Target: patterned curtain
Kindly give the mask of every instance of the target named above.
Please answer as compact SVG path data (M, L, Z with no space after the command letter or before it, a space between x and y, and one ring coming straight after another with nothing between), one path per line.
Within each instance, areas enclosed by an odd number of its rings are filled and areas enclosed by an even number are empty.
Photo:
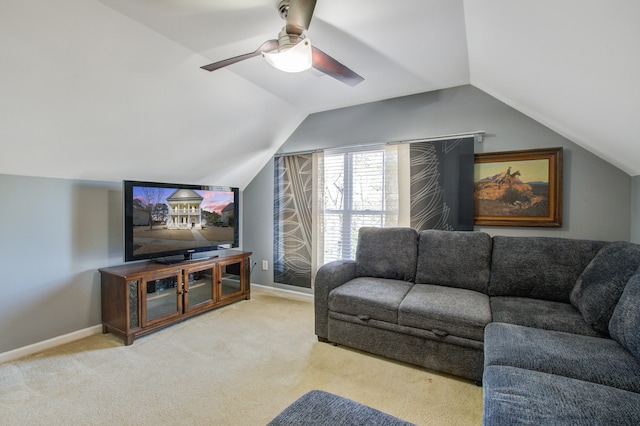
M473 230L474 201L473 197L474 137L448 140L419 142L386 146L384 156L384 173L385 213L383 226L410 226L416 229ZM317 268L324 263L323 194L325 184L323 177L324 157L322 153L276 157L274 167L274 282L296 286L310 288Z
M309 154L275 157L274 220L274 282L303 287L311 288L313 246L312 242L313 186L313 155Z
M412 143L410 149L410 226L420 231L426 229L457 230L473 230L474 201L473 196L474 137L457 139Z

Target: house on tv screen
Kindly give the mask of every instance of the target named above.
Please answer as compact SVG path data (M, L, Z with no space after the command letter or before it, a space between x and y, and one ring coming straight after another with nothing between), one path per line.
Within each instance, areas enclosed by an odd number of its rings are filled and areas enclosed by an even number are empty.
M204 198L191 189L178 189L166 199L169 209L169 217L167 221L167 229L202 229L201 212L201 204Z

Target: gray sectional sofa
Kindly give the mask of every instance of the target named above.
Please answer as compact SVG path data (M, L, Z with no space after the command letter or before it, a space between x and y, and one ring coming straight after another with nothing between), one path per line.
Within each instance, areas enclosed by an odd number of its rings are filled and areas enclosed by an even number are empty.
M608 242L562 238L490 236L484 232L427 231L417 232L410 228L361 228L355 261L341 260L321 266L315 280L315 330L319 340L347 346L398 360L482 382L484 399L484 424L489 425L522 424L640 424L640 245L624 242Z

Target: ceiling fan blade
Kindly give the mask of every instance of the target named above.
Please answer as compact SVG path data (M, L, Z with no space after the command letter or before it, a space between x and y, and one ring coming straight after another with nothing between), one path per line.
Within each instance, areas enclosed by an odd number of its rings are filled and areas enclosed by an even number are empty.
M268 40L261 45L258 49L253 52L241 55L220 61L212 63L208 65L202 66L201 68L208 71L213 71L255 56L259 55L263 52L270 52L274 50L278 49L278 41L274 39L275 40Z
M312 66L316 69L352 87L354 87L365 79L344 65L320 50L312 46Z
M286 30L287 34L301 35L304 31L308 29L312 18L316 2L316 0L290 0L286 21Z

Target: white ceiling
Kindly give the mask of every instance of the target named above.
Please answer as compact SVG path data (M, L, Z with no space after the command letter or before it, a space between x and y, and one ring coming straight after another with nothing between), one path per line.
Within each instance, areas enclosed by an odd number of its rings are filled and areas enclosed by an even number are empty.
M640 25L640 4L634 0L593 1L511 0L318 0L308 35L313 44L362 75L366 81L353 88L312 70L296 75L273 70L260 56L211 73L199 69L202 65L255 50L265 40L275 38L284 23L277 14L274 0L0 0L0 144L0 173L113 181L131 179L245 186L309 113L470 83L537 120L616 165L630 175L640 175L640 145L633 139L640 134Z

